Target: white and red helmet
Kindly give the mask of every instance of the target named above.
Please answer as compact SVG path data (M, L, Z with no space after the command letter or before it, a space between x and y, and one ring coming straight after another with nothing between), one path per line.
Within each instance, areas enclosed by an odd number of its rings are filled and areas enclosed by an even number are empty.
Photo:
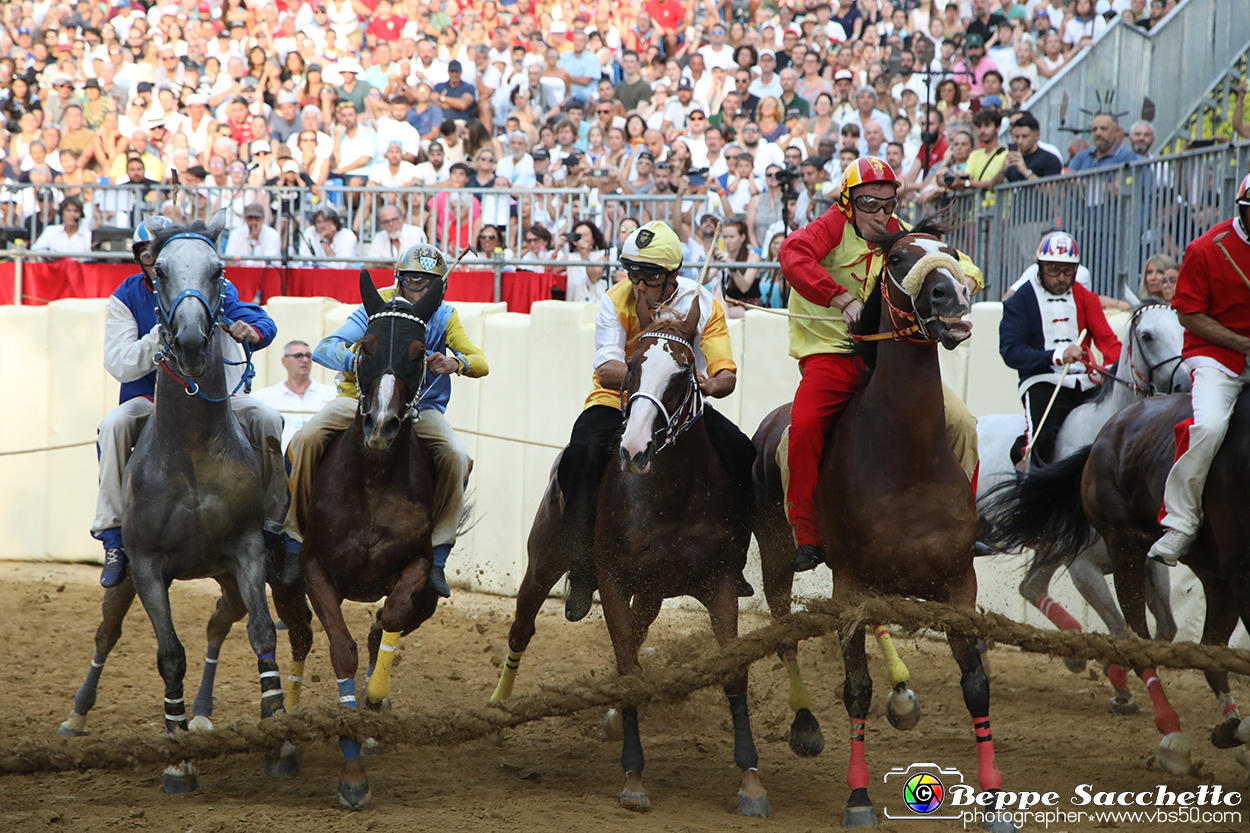
M1036 257L1039 262L1066 263L1079 264L1080 260L1076 242L1070 234L1062 231L1055 231L1047 234L1043 237L1038 247Z
M1237 193L1236 201L1238 205L1245 206L1250 206L1250 173L1240 183Z

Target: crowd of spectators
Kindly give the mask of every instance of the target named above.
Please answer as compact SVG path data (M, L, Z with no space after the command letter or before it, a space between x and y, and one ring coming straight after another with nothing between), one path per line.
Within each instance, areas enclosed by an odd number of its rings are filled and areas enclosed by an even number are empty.
M39 249L86 252L93 228L129 228L151 213L197 218L228 209L224 254L238 264L312 255L387 261L410 243L431 240L455 254L472 244L479 260L497 252L550 269L552 259L607 260L629 230L652 219L667 220L687 243L691 275L707 260L772 261L786 226L803 224L838 196L842 170L862 154L884 157L904 179L903 201L937 208L965 189L989 190L999 183L1118 163L1149 150L1154 130L1145 122L1130 129L1131 149L1114 117L1094 122L1091 148L1045 146L1028 100L1044 83L1099 36L1116 16L1148 29L1175 6L1176 0L829 0L651 0L614 3L556 0L171 0L113 2L30 0L4 4L0 44L0 221L27 229ZM752 303L780 303L785 283L766 269L721 270L721 291ZM618 275L604 267L569 268L567 295L594 301ZM1011 119L1011 149L997 140L1003 119ZM725 222L720 242L710 239L718 219Z

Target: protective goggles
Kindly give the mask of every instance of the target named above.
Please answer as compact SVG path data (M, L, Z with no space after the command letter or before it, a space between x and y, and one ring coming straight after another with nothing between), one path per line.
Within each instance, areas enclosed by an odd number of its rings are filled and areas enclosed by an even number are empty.
M892 215L898 203L897 197L882 198L866 195L860 195L852 198L851 203L855 211L870 215L884 210L887 215Z
M628 261L622 261L622 266L626 271L628 280L634 285L642 284L651 287L659 287L668 279L670 272L654 265L636 263Z

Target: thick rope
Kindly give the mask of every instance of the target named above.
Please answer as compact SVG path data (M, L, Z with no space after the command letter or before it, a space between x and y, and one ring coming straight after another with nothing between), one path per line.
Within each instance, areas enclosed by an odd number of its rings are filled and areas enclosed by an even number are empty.
M944 604L889 597L807 601L808 612L789 615L741 637L687 665L671 666L628 677L582 677L565 685L486 706L405 715L335 707L299 708L294 713L263 721L249 717L207 733L145 734L106 738L19 739L14 745L0 749L0 774L64 771L88 768L116 769L277 749L285 740L298 744L350 736L358 740L371 737L386 744L447 745L461 743L544 718L570 715L589 708L680 700L695 691L721 683L787 643L872 624L891 623L907 633L927 629L1015 645L1025 651L1117 663L1125 667L1189 668L1250 674L1250 651L1186 643L1171 643L1070 631L1043 631L996 614Z

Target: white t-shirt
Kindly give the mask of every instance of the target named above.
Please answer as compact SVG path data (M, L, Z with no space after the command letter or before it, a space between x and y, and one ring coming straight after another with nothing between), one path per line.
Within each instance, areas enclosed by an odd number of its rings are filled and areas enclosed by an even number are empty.
M420 176L417 166L405 161L401 161L396 172L390 171L390 162L385 160L374 165L368 179L369 184L376 184L384 188L402 188L413 184Z

